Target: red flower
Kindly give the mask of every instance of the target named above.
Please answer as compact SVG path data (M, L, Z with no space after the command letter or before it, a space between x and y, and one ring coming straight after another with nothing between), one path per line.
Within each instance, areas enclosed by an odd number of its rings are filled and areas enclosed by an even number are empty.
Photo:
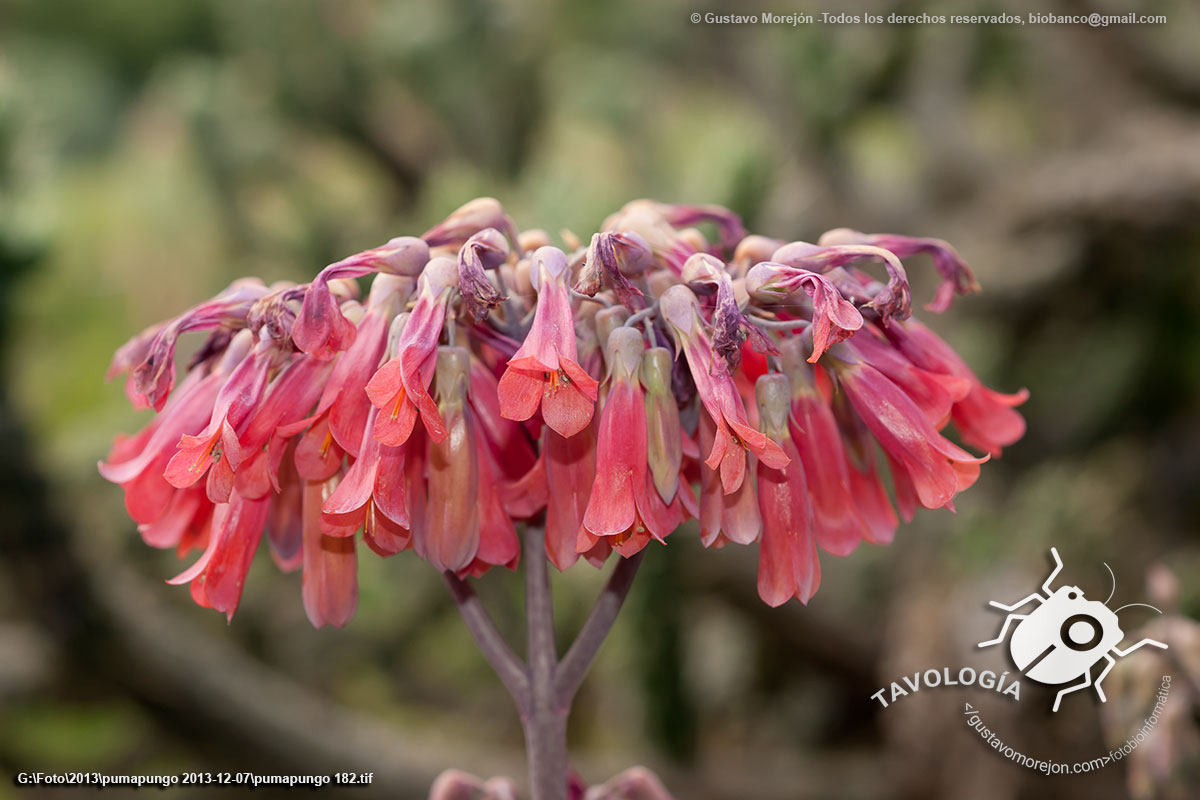
M790 434L791 387L787 378L780 374L770 374L757 379L756 390L760 419L767 436L777 443L791 459L783 469L775 469L761 462L758 466L758 504L762 517L762 528L758 575L758 592L763 601L774 607L794 597L806 604L820 584L820 568L812 531L812 514L804 465Z
M330 536L341 537L352 536L360 527L373 548L390 555L409 547L411 523L408 509L405 464L406 447L389 447L378 442L371 433L371 425L378 410L373 408L364 431L360 455L321 505L321 530Z
M638 376L644 347L640 333L633 328L621 327L613 331L608 340L607 350L610 367L610 384L601 417L597 444L596 477L584 517L578 550L589 550L602 537L609 537L611 547L627 557L641 550L652 537L661 541L670 533L659 513L661 509L652 505L646 489L651 486L648 476L645 404Z
M392 446L402 445L411 435L418 412L431 439L439 443L446 435L446 429L428 389L435 370L438 339L441 333L450 296L457 283L457 266L452 259L438 257L429 262L420 278L417 301L398 339L395 356L381 366L367 384L366 391L371 403L382 411L376 418L374 434L382 443Z
M898 480L910 480L920 504L931 509L949 505L956 493L972 485L979 475L979 467L988 457L976 458L941 436L912 399L879 372L867 364L839 361L834 366L840 386L844 388L855 410L893 461L894 471L903 473Z
M302 596L306 613L313 626L319 628L328 623L341 628L352 618L357 606L357 560L353 538L326 535L322 529L322 505L332 488L330 483L307 482L304 488L302 517L303 533L302 549L303 559Z
M816 541L827 552L839 556L849 555L864 537L874 540L871 532L861 516L855 499L842 440L831 408L816 386L813 368L804 362L802 341L794 339L783 343L783 367L791 385L791 414L788 419L791 443L803 464L803 473L812 499L813 529Z
M875 368L904 391L920 408L930 422L940 431L950 420L952 408L966 397L971 389L971 381L949 374L942 374L919 368L885 339L881 339L872 329L850 341L848 346L862 361Z
M1014 394L1002 394L986 387L958 355L942 339L916 320L909 320L903 325L888 331L888 335L900 350L917 365L933 373L954 376L969 382L967 395L957 401L951 411L951 416L965 443L998 456L1004 447L1012 444L1023 436L1026 428L1025 420L1014 408L1024 403L1030 395L1024 388Z
M178 451L167 464L164 476L171 485L181 489L189 487L208 474L207 491L209 499L215 503L227 502L233 486L233 477L244 457L239 441L239 435L264 394L269 371L272 367L276 356L270 343L264 340L259 342L249 356L232 371L217 396L208 425L199 434L181 436ZM238 334L240 339L254 336L246 329Z
M593 414L598 384L579 364L567 282L569 275L565 256L558 248L542 247L533 256L531 276L535 276L539 295L532 327L521 347L509 362L498 388L502 415L513 420L528 420L541 405L543 419L550 428L565 437L573 436L589 424Z
M704 462L712 469L720 468L722 485L726 494L734 493L743 483L746 464L745 451L748 450L773 468L782 468L789 460L778 445L750 426L742 400L724 361L716 356L699 314L695 296L687 287L676 285L666 290L660 298L660 312L672 329L678 348L685 354L691 375L705 409L716 425L716 432L712 450Z
M167 582L176 585L189 582L193 599L200 605L223 612L231 620L239 604L246 576L259 543L267 517L269 498L247 499L233 491L229 502L217 504L212 515L207 547L200 559L185 571Z
M350 346L355 337L355 326L343 316L329 285L330 281L351 279L378 272L404 276L414 276L421 273L429 259L429 247L423 240L413 237L397 237L382 246L368 250L329 265L317 275L304 293L301 309L292 331L292 338L299 349L322 359L327 359Z
M943 280L932 308L977 287L963 260L942 241L832 230L817 245L748 235L736 214L718 207L631 201L588 240L563 232L567 255L542 230L519 231L497 201L483 197L459 208L421 238L401 237L327 266L308 284L241 282L174 319L147 327L117 351L108 374L131 373L125 389L134 405L159 411L138 435L117 437L100 472L123 489L127 508L147 544L202 555L173 582L189 582L196 602L232 614L265 527L274 561L286 571L303 566L304 606L314 626L346 624L357 605L357 538L384 557L408 549L462 579L521 559L516 524L544 524L546 557L561 570L583 558L599 566L614 550L628 557L695 516L704 546L759 542L759 592L770 604L811 597L821 579L815 548L845 556L863 540L884 544L919 505L952 508L956 494L976 480L982 462L938 433L952 421L966 444L995 454L1024 434L1025 422L1014 409L1028 394L1003 395L986 388L950 347L913 319L904 257L927 252ZM187 331L208 332L175 388L176 342ZM880 477L878 447L892 472L894 507ZM371 275L370 294L360 304L357 278ZM873 276L863 269L881 263L887 275Z

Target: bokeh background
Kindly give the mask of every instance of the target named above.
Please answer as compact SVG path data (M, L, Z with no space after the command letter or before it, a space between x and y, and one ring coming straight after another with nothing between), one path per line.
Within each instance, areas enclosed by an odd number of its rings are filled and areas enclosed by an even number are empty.
M161 581L179 570L173 554L146 549L123 512L120 492L95 474L113 433L145 422L102 377L112 351L133 332L211 295L240 274L303 281L331 260L403 233L417 234L470 197L496 195L523 226L590 234L607 214L634 197L728 204L758 233L811 240L831 226L938 236L954 241L985 287L932 323L997 389L1030 389L1028 437L989 465L953 515L921 512L887 549L865 545L849 559L823 558L824 586L810 605L769 610L754 596L754 550L705 552L685 530L654 552L570 720L575 766L594 783L636 762L658 769L681 799L1198 797L1200 662L1200 545L1200 7L1188 0L1047 0L955 5L953 11L1166 13L1163 26L718 26L689 23L690 12L831 11L750 3L307 0L0 0L0 798L16 796L15 771L187 772L375 772L375 788L341 793L418 799L441 768L521 775L521 731L507 696L474 649L436 574L413 558L362 558L360 611L347 629L312 631L301 610L299 575L281 575L261 553L232 626ZM979 692L931 691L883 709L869 695L904 674L942 665L1008 666L999 653L974 649L1000 622L985 600L1018 598L1043 579L1050 544L1063 554L1069 579L1094 597L1109 588L1103 560L1118 574L1116 600L1156 602L1167 614L1122 613L1123 624L1171 638L1172 650L1131 660L1109 678L1109 704L1074 694L1065 714L1049 714L1050 692L1025 681L1021 705ZM1045 778L996 757L958 718L965 698L1011 743L1042 758L1091 758L1126 738L1163 673L1175 675L1167 719L1134 756L1085 777ZM555 580L563 635L579 625L603 575L582 564ZM481 588L507 633L519 635L520 592L512 576L491 574ZM938 13L946 3L859 0L853 11ZM914 269L918 297L930 297L930 270ZM230 790L173 790L179 796L225 796Z

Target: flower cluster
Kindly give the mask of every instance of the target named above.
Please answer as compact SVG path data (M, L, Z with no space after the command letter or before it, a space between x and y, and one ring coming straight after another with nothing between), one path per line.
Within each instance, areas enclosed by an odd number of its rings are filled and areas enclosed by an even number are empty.
M357 606L356 536L383 557L410 549L440 570L476 577L494 566L515 567L522 553L516 523L544 525L547 557L561 570L582 557L599 566L614 552L627 558L694 518L705 546L760 543L758 593L771 605L812 597L820 581L817 548L844 557L864 541L885 544L917 507L953 509L954 496L977 480L981 463L1023 435L1022 394L1003 395L986 388L952 348L913 317L903 258L928 253L942 280L931 311L978 287L952 247L939 240L832 230L814 244L747 235L738 217L724 208L634 201L609 218L586 245L567 232L560 250L542 230L519 230L497 201L485 197L468 203L420 237L401 237L328 266L306 285L239 280L216 297L137 335L116 353L109 375L127 373L126 393L135 406L158 412L140 434L118 437L99 471L124 489L126 506L148 545L202 553L172 584L188 583L195 602L233 615L264 531L274 559L283 569L303 568L304 606L313 625L346 624ZM188 330L208 333L177 381L175 343ZM941 435L952 420L963 443L985 453L975 456ZM364 298L358 279L373 276Z

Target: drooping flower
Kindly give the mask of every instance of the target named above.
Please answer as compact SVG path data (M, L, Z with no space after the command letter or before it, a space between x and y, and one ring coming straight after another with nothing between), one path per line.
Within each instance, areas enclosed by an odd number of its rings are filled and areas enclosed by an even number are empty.
M1000 393L986 387L955 351L939 337L918 321L910 320L887 334L900 350L917 365L933 373L956 377L966 381L969 387L965 396L957 399L951 410L951 416L965 443L998 456L1004 447L1012 444L1025 434L1025 420L1013 409L1028 400L1029 392L1024 389L1012 394Z
M893 475L910 482L920 505L932 509L948 506L958 492L968 488L978 478L980 466L988 457L975 457L955 445L941 435L913 400L880 372L843 350L831 364L839 382L859 416L892 460Z
M167 582L173 584L190 584L192 597L200 605L225 613L231 620L240 602L246 576L258 547L267 518L269 498L252 499L244 498L235 491L227 502L216 504L211 520L207 549L193 565Z
M562 251L552 247L542 247L534 254L531 275L536 277L538 301L532 326L522 346L510 360L498 388L502 415L513 420L528 420L540 407L546 424L564 437L570 437L584 428L591 420L597 395L597 382L579 365L570 299L567 287L568 272L566 258Z
M702 403L716 426L714 443L705 463L712 469L720 468L721 480L726 494L731 494L741 486L745 474L747 450L774 468L782 468L789 460L777 444L750 426L742 399L738 393L724 360L717 357L701 320L695 296L685 286L675 285L666 290L660 298L660 312L672 329L678 348L685 356Z
M427 453L428 486L425 523L418 539L418 552L439 570L454 572L465 570L473 561L480 545L480 522L477 504L464 498L475 498L479 487L477 445L467 415L466 396L469 379L469 358L461 348L445 348L437 359L437 384L438 410L447 432L440 440L430 439Z
M322 528L322 505L327 499L335 480L322 483L307 482L303 491L302 523L303 527L302 554L303 561L302 596L306 613L313 626L319 628L327 624L342 627L348 623L356 610L358 597L357 570L357 557L353 539L327 535Z
M812 502L813 534L820 547L834 555L845 556L854 550L862 539L874 540L873 533L861 516L859 506L856 502L843 443L832 409L817 387L813 370L804 357L803 341L792 339L782 344L782 365L785 375L790 379L791 403L788 421L791 439L801 461Z
M364 431L359 455L336 487L323 499L320 511L321 532L334 537L351 536L361 528L368 543L379 552L390 555L406 549L411 543L411 523L409 514L404 466L407 446L393 447L381 444L372 434L372 423L379 410L373 408Z
M755 385L760 419L765 432L791 459L782 469L772 468L764 462L758 463L757 480L758 505L762 516L762 525L758 577L758 592L763 601L774 607L794 597L806 604L816 591L820 581L820 569L812 529L812 511L805 469L790 432L791 389L787 376L777 373L761 376Z
M364 389L372 404L382 412L377 416L374 429L375 435L382 443L392 446L402 445L410 436L419 413L427 433L437 443L446 436L446 428L439 414L437 405L428 391L435 370L438 340L444 324L447 306L453 290L457 285L457 264L449 258L437 257L428 263L418 282L417 299L397 344L395 356L379 367Z
M929 311L942 312L949 308L955 294L962 295L980 291L980 287L973 273L950 244L940 239L911 237L888 234L866 234L846 228L839 228L827 232L819 238L820 246L853 245L866 245L878 247L890 252L901 259L920 253L927 253L932 257L935 268L942 280L934 298L926 307Z
M174 360L175 347L180 335L189 331L213 330L225 327L236 327L239 322L244 322L253 304L270 290L257 279L242 279L236 281L220 294L157 328L153 338L149 338L148 331L144 331L117 352L109 371L110 376L130 368L132 363L131 387L127 392L137 407L161 411L175 383L176 366Z
M429 260L429 247L424 241L415 237L397 237L382 246L368 250L329 265L319 273L305 292L301 309L292 332L292 337L298 349L326 360L349 346L355 337L355 328L341 313L337 301L329 287L330 282L360 277L378 272L410 277L419 275Z
M244 457L239 441L239 435L263 396L269 372L278 355L268 341L260 340L249 355L230 373L228 380L218 393L208 425L198 434L181 436L178 450L167 465L164 474L169 484L180 489L188 488L207 474L207 494L213 503L226 502L233 487L233 477ZM237 335L246 339L254 336L248 329Z
M646 413L639 375L644 348L641 333L629 327L619 327L609 336L607 350L610 367L610 381L598 432L596 477L583 521L580 550L588 550L602 537L607 537L613 549L626 556L639 552L653 537L661 542L670 531L659 513L662 509L652 504L646 488L653 489L648 475Z

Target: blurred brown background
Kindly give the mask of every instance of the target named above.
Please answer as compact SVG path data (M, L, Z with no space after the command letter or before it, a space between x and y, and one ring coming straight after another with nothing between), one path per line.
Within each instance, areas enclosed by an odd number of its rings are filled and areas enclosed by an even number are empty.
M521 775L521 730L506 694L473 648L436 574L412 557L362 558L360 611L346 630L311 630L301 609L299 579L258 558L233 625L161 582L180 569L173 554L146 549L122 509L120 492L95 474L113 433L145 423L102 376L112 351L131 334L214 293L239 274L304 281L329 261L400 234L417 234L471 196L498 196L521 226L591 233L605 215L633 197L728 204L759 233L809 241L831 226L946 237L970 260L985 290L931 323L998 389L1030 388L1029 433L958 500L958 516L921 512L891 546L823 560L824 585L810 606L768 610L754 595L754 550L705 552L686 529L650 554L628 605L570 720L575 765L594 783L635 762L659 769L681 799L1196 797L1200 640L1186 617L1200 614L1200 106L1200 7L1189 0L1138 2L1138 12L1167 14L1165 26L719 26L689 23L691 12L844 11L745 4L451 0L426 4L355 0L0 0L0 779L0 798L16 795L16 771L375 773L375 789L341 794L419 798L440 768ZM1044 579L1051 544L1089 597L1108 590L1107 560L1118 576L1116 600L1166 605L1166 622L1143 610L1121 615L1124 626L1172 625L1168 655L1142 654L1110 677L1108 706L1081 692L1051 716L1051 692L1024 681L1021 705L984 693L937 689L883 710L869 695L905 673L958 663L1009 668L999 652L974 649L1000 625L986 599L1016 600ZM1045 778L1000 759L960 721L961 701L974 702L1010 745L1059 761L1093 757L1125 739L1162 674L1174 674L1170 719L1130 758L1084 777ZM579 625L602 575L582 564L557 580L563 634ZM1121 0L955 4L954 12L1126 12ZM519 633L520 591L511 576L494 574L481 587L505 631ZM946 12L938 3L863 1L857 11ZM917 297L931 297L930 271L914 269ZM224 796L230 789L174 789L175 796Z

